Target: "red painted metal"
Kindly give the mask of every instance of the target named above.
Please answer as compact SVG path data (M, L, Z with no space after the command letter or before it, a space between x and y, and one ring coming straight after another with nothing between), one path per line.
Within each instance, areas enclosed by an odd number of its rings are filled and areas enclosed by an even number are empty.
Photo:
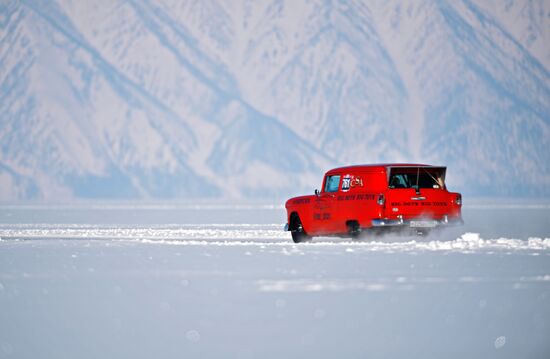
M316 195L310 195L291 198L286 202L287 222L292 229L291 216L298 215L304 231L310 236L349 234L350 228L355 229L351 224L363 230L374 226L382 227L389 223L392 227L398 225L405 227L422 220L430 220L439 225L443 224L461 222L461 194L448 191L444 183L446 168L419 164L399 164L360 165L336 168L325 173L322 190ZM413 182L406 188L401 188L399 184L389 184L391 174L391 181L396 182L395 176L403 175ZM337 189L334 185L332 192L330 188L338 179Z

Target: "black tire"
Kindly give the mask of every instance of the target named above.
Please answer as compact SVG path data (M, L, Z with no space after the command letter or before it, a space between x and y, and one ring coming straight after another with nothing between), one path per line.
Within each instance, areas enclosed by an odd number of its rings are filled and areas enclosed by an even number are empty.
M311 240L311 237L307 235L303 227L300 219L298 215L294 214L292 217L291 222L291 233L294 243L299 243L306 242Z
M359 239L359 238L361 235L361 228L358 221L354 220L347 222L348 233L350 237L354 240Z

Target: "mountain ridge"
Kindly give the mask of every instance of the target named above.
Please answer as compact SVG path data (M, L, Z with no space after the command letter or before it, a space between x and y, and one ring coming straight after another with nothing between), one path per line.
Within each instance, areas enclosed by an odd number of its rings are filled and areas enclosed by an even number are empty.
M424 162L449 165L449 188L476 195L550 196L550 74L540 44L550 25L550 9L547 18L518 11L520 7L544 8L547 4L534 1L512 2L509 8L481 1L373 2L350 1L306 2L284 1L222 3L215 0L179 2L126 1L91 3L64 0L39 3L14 0L0 6L0 141L0 199L115 198L284 197L317 187L325 170L345 164L375 162ZM512 14L522 14L519 28L505 22ZM523 43L517 39L527 33L536 37ZM532 30L529 25L544 23L543 30Z

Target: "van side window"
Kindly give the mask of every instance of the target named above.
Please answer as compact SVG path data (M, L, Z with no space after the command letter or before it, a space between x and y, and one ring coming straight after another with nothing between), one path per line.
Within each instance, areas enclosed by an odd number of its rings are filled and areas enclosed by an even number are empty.
M339 187L340 177L340 175L334 175L332 176L327 176L324 192L337 192Z

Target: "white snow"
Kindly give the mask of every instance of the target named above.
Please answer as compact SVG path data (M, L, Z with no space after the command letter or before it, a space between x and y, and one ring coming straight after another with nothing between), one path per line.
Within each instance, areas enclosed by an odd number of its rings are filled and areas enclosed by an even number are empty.
M284 357L455 358L474 357L493 358L544 357L549 353L550 313L550 247L549 208L510 203L510 208L476 207L464 210L465 226L421 237L391 235L354 241L344 238L315 238L312 243L294 244L287 232L283 232L284 210L280 204L180 203L93 203L2 205L0 213L0 358L75 358L165 358L204 357L279 358Z
M464 233L459 238L447 240L433 239L433 236L403 241L401 237L377 237L354 241L344 238L317 238L311 242L297 245L293 243L288 232L284 232L282 224L217 224L159 225L142 228L136 227L68 224L16 225L0 225L0 237L7 239L29 239L52 238L77 239L98 239L138 241L142 243L163 244L186 246L222 246L291 247L297 250L325 247L338 247L348 254L360 251L402 252L419 251L441 251L462 252L504 250L535 250L550 251L550 238L529 237L527 240L510 238L481 238L479 233Z

